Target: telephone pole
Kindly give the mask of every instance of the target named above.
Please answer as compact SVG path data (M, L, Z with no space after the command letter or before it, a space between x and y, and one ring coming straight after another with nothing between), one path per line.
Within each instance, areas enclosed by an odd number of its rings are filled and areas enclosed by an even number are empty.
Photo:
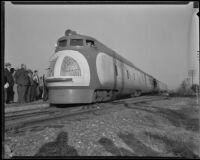
M199 53L197 54L199 57L199 88L200 86L200 57ZM198 50L197 52L199 52Z
M199 85L197 87L196 85L197 98L197 105L199 103L199 99L198 101L200 94L199 96L200 91L200 54L198 53L197 55L199 56L198 60L199 58ZM198 50L197 52L199 52Z
M194 69L190 69L188 73L188 74L191 79L191 80L190 83L191 81L191 86L193 86L193 77L195 73L195 70Z

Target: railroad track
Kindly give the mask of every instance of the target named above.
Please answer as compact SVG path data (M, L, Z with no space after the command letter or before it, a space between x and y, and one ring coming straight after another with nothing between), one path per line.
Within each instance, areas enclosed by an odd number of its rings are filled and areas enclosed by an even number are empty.
M131 104L135 104L145 102L159 100L167 98L163 96L143 96L141 97L131 98L112 101L113 102L103 103L98 103L73 107L63 108L58 108L54 106L47 108L41 108L29 110L19 111L9 113L5 114L5 131L8 132L12 132L16 130L25 130L36 125L64 118L67 118L83 114L88 113L94 112L98 110L104 110L108 109L108 104L113 104L109 107L115 107L116 109L116 104L125 103Z
M65 108L56 108L55 106L49 107L51 108L38 109L27 111L28 110L20 112L22 113L14 112L10 113L5 115L5 131L7 132L12 131L19 128L27 128L27 127L53 120L69 117L83 113L91 112L100 109L99 106L99 104L92 104L90 105L84 105L75 107Z
M165 96L142 96L140 97L130 98L117 100L112 102L115 104L117 104L125 102L128 104L132 104L131 103L135 104L145 102L155 101L158 100L166 99L169 97Z

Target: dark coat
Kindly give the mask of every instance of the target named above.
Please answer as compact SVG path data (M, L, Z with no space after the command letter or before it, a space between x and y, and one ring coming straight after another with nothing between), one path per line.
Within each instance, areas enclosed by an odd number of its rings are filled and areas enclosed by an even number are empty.
M12 86L14 85L14 79L11 72L6 68L4 71L5 79L4 83L5 81L4 85L7 81L11 87Z
M7 78L4 73L4 85L8 82L7 79Z
M20 85L28 85L29 83L29 79L27 71L23 68L19 69L18 69L15 74L14 76L17 84Z
M30 85L33 86L34 84L33 77L29 77L30 79Z

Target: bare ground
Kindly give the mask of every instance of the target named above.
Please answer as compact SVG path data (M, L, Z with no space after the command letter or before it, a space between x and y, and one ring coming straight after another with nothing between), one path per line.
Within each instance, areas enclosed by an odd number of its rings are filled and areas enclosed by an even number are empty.
M6 158L13 156L136 156L159 157L173 157L196 158L200 158L200 146L199 121L200 115L199 111L200 107L196 103L196 99L192 98L174 98L176 97L166 100L156 101L149 103L140 103L135 105L124 102L111 103L105 104L109 107L107 110L101 110L75 117L55 121L54 123L37 126L25 132L10 134L5 133L5 144ZM112 110L109 106L117 106Z

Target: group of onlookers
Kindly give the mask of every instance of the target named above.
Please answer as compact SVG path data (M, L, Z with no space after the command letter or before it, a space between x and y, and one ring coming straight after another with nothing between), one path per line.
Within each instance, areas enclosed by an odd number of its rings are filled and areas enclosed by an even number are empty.
M13 68L12 68L10 63L6 63L5 65L4 78L4 87L5 103L10 104L8 103L13 103L15 94L18 94L18 98L17 102L19 103L23 103L30 102L43 98L44 94L43 91L44 83L44 74L42 78L38 76L38 71L36 70L33 71L29 69L27 70L25 64L21 64L21 68L16 70ZM17 88L17 93L14 92L14 86L16 82Z

